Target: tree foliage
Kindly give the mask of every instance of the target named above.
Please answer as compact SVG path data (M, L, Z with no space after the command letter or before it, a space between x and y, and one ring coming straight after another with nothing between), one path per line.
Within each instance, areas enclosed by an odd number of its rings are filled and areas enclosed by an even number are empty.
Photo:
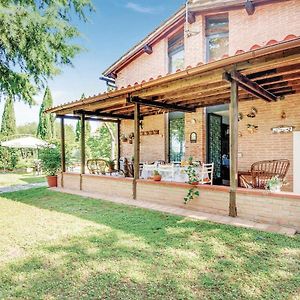
M16 120L15 116L14 105L13 101L11 97L8 97L6 100L2 117L1 127L1 131L0 132L2 137L7 137L16 134Z
M72 41L80 35L77 29L72 23L71 16L78 16L81 20L86 21L86 12L94 9L90 0L1 0L0 5L0 93L11 96L30 104L33 104L33 96L37 90L44 86L47 79L51 78L59 73L62 65L71 65L71 61L80 50L79 46Z
M47 87L45 91L39 114L39 121L37 129L37 137L38 137L45 140L51 140L55 138L55 128L54 130L55 117L51 114L45 113L45 111L53 106L53 101L51 93L49 88Z

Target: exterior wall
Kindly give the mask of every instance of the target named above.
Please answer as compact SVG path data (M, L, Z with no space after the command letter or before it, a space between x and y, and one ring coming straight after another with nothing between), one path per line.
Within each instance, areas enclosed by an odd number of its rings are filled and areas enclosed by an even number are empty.
M285 190L293 191L293 133L277 134L273 134L271 128L280 126L281 125L291 125L295 126L295 130L300 131L300 113L299 96L289 96L283 101L279 101L275 103L268 103L261 100L241 102L239 106L239 112L243 113L244 117L239 123L239 131L242 135L239 139L239 171L245 171L249 170L252 163L261 160L284 159L290 159L291 165L287 177L289 185L285 187ZM248 118L247 115L250 111L251 107L255 107L258 112L256 118ZM247 124L253 124L258 126L257 132L250 134L247 129ZM281 116L283 110L286 114L286 119L282 121Z
M206 125L205 127L206 122L204 109L197 109L197 113L186 113L185 116L185 155L187 160L191 155L194 160L206 161ZM197 143L190 143L190 135L193 131L197 133Z
M300 231L300 197L292 194L285 193L273 194L269 192L265 191L257 191L240 189L237 194L237 204L238 216L245 219L252 220L258 222L274 224L290 227L294 228Z
M159 134L155 135L141 135L141 144L140 153L141 155L140 160L143 162L150 162L158 160L166 160L166 129L165 114L158 114L160 115L155 115L144 118L142 123L144 128L140 130L144 132L147 131L159 130ZM121 142L121 157L125 157L131 159L133 155L134 151L134 144L125 143ZM133 121L129 120L125 120L121 122L121 134L125 134L127 138L132 131L133 133Z
M254 15L248 16L245 10L241 10L231 11L229 14L229 55L234 55L237 50L249 50L254 44L265 45L269 40L274 39L281 42L287 35L292 34L299 36L300 34L300 2L297 0L292 0L294 1L283 2L275 4L271 4L257 7Z
M155 79L158 75L167 74L167 40L162 40L153 46L153 54L149 55L145 53L136 59L120 71L117 78L116 82L118 87L122 87L122 86L126 87L130 84L132 85L136 82L140 82L144 80L148 81L151 77Z
M265 45L268 41L274 39L281 42L286 36L292 34L300 37L300 1L296 0L281 2L257 7L254 15L248 16L245 10L235 10L229 12L229 55L234 55L237 50L241 50L248 51L253 45L257 44L261 46ZM167 37L153 46L153 51L152 55L144 54L140 56L118 72L116 82L118 87L130 85L151 78L155 78L159 75L165 75L168 71L167 42ZM200 15L196 17L196 22L192 24L187 24L185 29L189 30L190 34L185 34L185 66L195 66L200 62L205 62L206 53L205 44L205 27L204 16Z
M133 180L130 178L119 178L110 176L88 175L82 175L82 190L88 192L96 193L104 197L121 197L132 198L132 190Z
M194 199L189 203L185 205L183 200L191 186L184 183L174 183L162 182L158 183L150 180L139 180L137 184L137 200L146 201L188 209L198 211L223 215L228 215L228 205L229 197L228 188L226 187L199 186L200 196Z
M118 178L110 176L91 175L87 174L82 176L82 191L92 193L96 193L100 196L105 197L121 197L132 198L132 194L133 178ZM80 191L80 174L76 173L63 173L63 188L74 191ZM61 174L58 177L58 187L62 188L61 183Z

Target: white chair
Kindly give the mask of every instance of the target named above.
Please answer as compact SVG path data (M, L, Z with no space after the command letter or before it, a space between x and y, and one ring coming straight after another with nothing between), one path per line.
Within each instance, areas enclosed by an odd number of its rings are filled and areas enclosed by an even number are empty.
M198 183L203 184L208 184L213 185L213 181L214 167L214 163L209 163L211 164L202 164L202 166L200 168L200 176L199 174L200 182Z

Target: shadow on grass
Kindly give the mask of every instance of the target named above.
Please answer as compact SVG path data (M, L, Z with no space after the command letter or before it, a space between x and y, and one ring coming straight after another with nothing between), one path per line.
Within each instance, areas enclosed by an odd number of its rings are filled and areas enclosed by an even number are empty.
M108 226L107 230L92 229L80 235L45 244L33 250L29 257L4 266L0 276L0 285L4 298L16 297L35 299L47 298L72 299L244 299L285 299L295 296L300 287L300 267L299 258L300 238L290 238L283 236L204 222L188 220L184 218L107 202L54 192L44 189L35 189L16 193L1 194L5 198L41 208L60 212Z

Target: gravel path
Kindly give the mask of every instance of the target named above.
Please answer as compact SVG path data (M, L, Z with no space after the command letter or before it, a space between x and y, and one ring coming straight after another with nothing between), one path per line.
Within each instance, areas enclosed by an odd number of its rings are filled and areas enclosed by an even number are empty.
M43 183L36 183L20 185L9 186L7 187L0 187L0 194L2 193L13 192L17 191L30 189L35 188L47 186L47 183L45 182L41 182Z

